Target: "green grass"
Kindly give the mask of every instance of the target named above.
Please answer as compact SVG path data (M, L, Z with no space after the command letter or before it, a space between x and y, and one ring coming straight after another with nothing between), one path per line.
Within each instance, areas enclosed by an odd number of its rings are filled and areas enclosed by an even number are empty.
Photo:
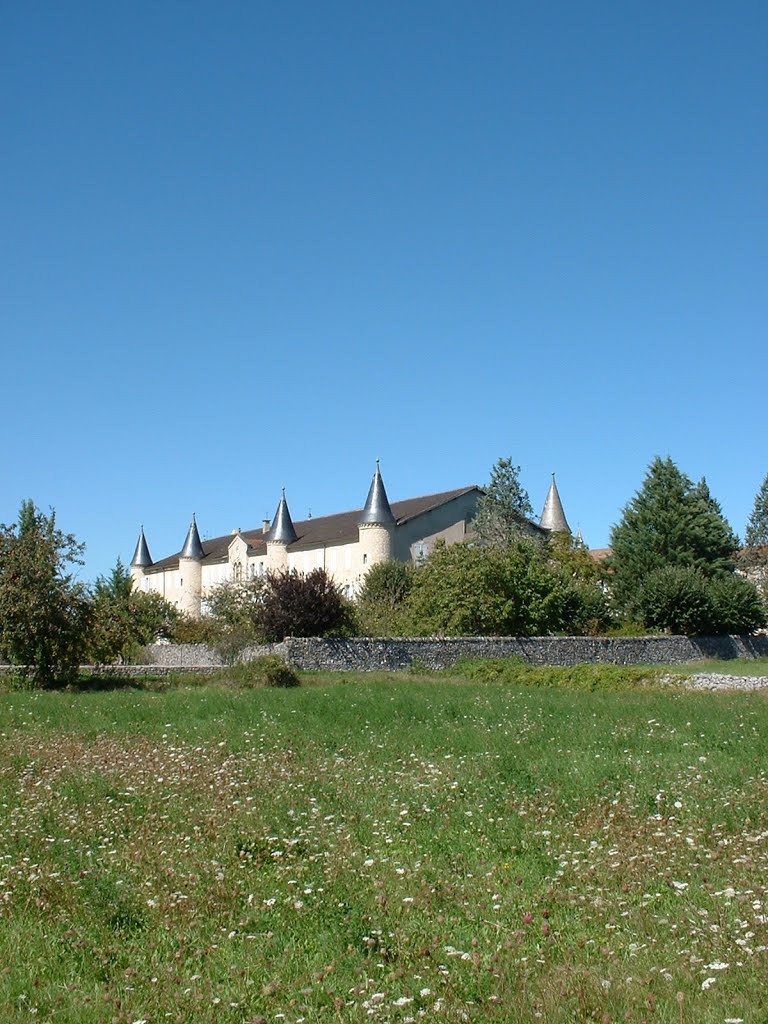
M687 664L681 668L687 675L699 672L711 672L729 675L752 676L768 676L768 658L762 658L748 659L738 659L720 660L710 659ZM680 670L681 666L669 666L674 670Z
M235 689L223 685L72 693L4 693L0 706L0 1020L66 1024L187 1022L444 1021L649 1021L721 1024L728 1017L761 1022L768 937L768 706L762 694L715 694L642 687L620 668L601 687L591 676L561 677L554 688L490 675L471 681L456 675L349 677L341 684L316 675L296 689Z

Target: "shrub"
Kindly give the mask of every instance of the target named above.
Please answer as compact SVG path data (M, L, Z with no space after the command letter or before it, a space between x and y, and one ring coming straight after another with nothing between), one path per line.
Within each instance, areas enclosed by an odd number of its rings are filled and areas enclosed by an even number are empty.
M291 668L276 654L258 657L227 670L226 676L245 688L275 687L280 688L288 688L300 685L300 681L296 672Z
M402 635L407 629L406 607L412 584L413 570L410 565L399 561L387 561L373 566L366 575L363 586L357 600L356 610L360 632L367 636L389 636Z
M667 565L648 574L639 593L639 611L643 621L649 627L687 635L694 635L710 632L712 610L705 578L699 570L687 566Z
M267 642L282 641L286 636L311 637L351 635L354 631L354 614L351 604L344 599L336 585L323 569L317 569L305 575L290 571L267 574L263 600L256 611L255 621L261 638Z
M245 581L227 581L216 587L207 597L205 618L209 627L209 638L207 642L227 663L232 664L248 646L262 641L258 620L267 584L265 577L256 577Z
M752 633L766 624L766 610L755 587L744 578L731 574L708 579L695 569L679 566L668 566L650 573L640 593L640 611L647 626L689 635L736 633Z
M130 574L119 559L108 578L101 576L96 580L91 597L92 619L88 643L87 657L97 664L110 664L120 660L129 660L141 647L161 639L168 639L174 635L174 628L180 617L176 608L155 592L145 593L134 590Z
M714 579L708 583L708 594L711 606L711 630L716 633L751 634L766 625L766 608L758 592L752 583L740 576L732 575Z
M561 576L548 567L541 547L535 543L522 541L505 548L472 547L465 544L436 547L423 566L415 572L409 603L413 632L417 635L518 635L525 636L565 631L572 621L578 597Z

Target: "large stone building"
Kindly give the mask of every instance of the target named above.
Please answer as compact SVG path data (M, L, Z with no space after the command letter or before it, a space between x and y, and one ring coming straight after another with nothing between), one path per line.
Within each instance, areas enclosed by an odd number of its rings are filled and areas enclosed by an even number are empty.
M153 563L142 527L130 569L135 587L146 592L157 592L187 614L197 618L204 609L205 597L213 588L228 580L244 580L277 570L308 572L319 567L326 570L347 596L355 596L369 567L386 560L419 561L425 558L439 539L450 545L466 538L483 490L474 485L444 492L389 503L378 463L364 508L293 523L284 491L271 524L265 519L262 528L201 540L194 516L181 552ZM553 477L539 524L529 523L532 532L569 530Z

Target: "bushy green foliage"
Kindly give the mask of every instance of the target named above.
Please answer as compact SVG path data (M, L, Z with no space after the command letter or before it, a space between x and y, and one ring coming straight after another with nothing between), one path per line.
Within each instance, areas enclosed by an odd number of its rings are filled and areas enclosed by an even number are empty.
M639 598L639 610L647 626L680 634L695 635L730 633L751 633L765 625L766 618L765 609L754 586L745 579L733 574L707 578L700 570L685 566L670 565L655 570L647 576Z
M711 606L707 592L707 581L702 572L690 566L665 565L647 574L638 598L638 610L645 624L652 629L665 630L678 634L697 635L708 633L711 617Z
M266 655L246 661L227 669L222 675L229 682L245 688L255 688L268 687L287 688L299 686L300 682L299 675L279 657L275 655Z
M120 660L129 660L140 647L164 639L172 638L180 616L176 608L155 592L145 593L134 590L130 574L119 559L108 577L98 576L91 595L92 621L88 641L87 658L97 664L110 664Z
M652 463L641 488L625 508L620 523L613 528L611 539L612 555L609 561L611 588L619 608L629 619L639 614L642 595L649 575L667 567L690 568L707 578L733 573L738 541L704 481L695 486L670 458L657 458ZM694 579L687 576L675 576L677 588L684 588L684 580L693 600ZM673 584L671 575L662 586L669 590ZM650 599L645 595L646 609Z
M13 664L23 667L34 685L43 686L66 681L75 676L84 651L90 623L90 608L85 588L73 578L71 567L81 563L84 546L72 536L57 529L55 511L46 516L37 509L30 499L21 503L17 524L0 526L0 653Z
M586 546L565 532L551 534L545 543L545 553L549 566L561 579L571 595L568 630L576 635L601 635L612 625L608 598L605 591L603 567L592 558Z
M765 626L767 620L766 607L756 588L749 580L737 575L731 575L716 578L708 582L708 595L711 607L710 630L715 633L750 634Z
M218 585L207 597L204 619L208 635L206 641L229 663L234 662L248 646L263 641L258 621L267 586L266 577L255 577L244 581L231 580Z
M280 641L287 636L310 637L350 635L354 630L354 613L351 604L346 601L333 581L323 569L317 569L305 575L290 571L267 574L263 598L258 607L255 618L257 628L260 636L266 642Z
M409 606L413 635L515 635L524 636L566 631L572 626L578 600L575 590L547 565L541 547L533 542L518 541L505 548L470 546L466 544L436 547L425 563L414 575Z
M499 458L493 467L490 480L478 503L477 512L472 524L474 533L481 543L493 546L508 546L528 534L528 521L534 515L529 497L519 480L520 467L513 464L511 458Z
M356 610L359 630L362 635L371 636L393 636L402 635L408 629L407 601L411 590L414 570L411 565L398 561L387 561L373 566L366 575L362 588L357 600Z

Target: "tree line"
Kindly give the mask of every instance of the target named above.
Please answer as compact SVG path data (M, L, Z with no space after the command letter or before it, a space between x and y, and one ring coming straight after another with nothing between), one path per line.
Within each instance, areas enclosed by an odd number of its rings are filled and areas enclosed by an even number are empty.
M224 583L211 593L202 620L187 619L157 594L134 591L129 571L118 561L112 572L89 588L75 578L76 565L81 564L84 545L58 528L54 511L46 516L29 500L22 503L16 524L0 526L0 656L23 669L36 686L72 680L81 663L109 664L130 657L139 647L157 640L209 643L232 660L249 644L279 640L286 636L324 636L620 634L662 631L691 634L750 633L766 626L768 603L768 474L757 493L742 546L704 480L693 483L670 458L655 458L611 534L611 556L598 562L581 542L565 532L545 536L531 527L531 503L511 458L496 461L467 541L450 546L438 544L421 564L389 562L372 567L354 604L346 600L323 569L304 574L281 572L246 581Z

